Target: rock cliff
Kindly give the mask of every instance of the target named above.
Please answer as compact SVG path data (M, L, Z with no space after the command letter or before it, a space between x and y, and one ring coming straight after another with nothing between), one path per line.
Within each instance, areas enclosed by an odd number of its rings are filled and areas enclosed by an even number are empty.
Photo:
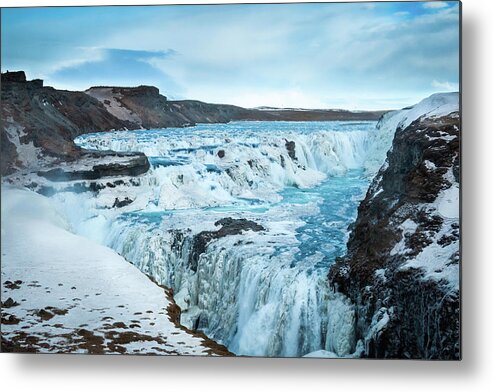
M458 111L458 94L448 96L456 105L434 115L432 110L414 120L408 118L397 129L386 161L374 179L358 210L358 218L351 229L347 255L336 262L329 272L330 285L350 298L356 309L356 338L364 342L364 356L377 358L460 359L459 229L460 118Z
M1 95L2 106L1 149L1 175L10 174L16 170L28 168L34 169L49 162L64 161L76 159L80 151L73 142L74 137L83 133L126 128L132 124L121 120L109 113L99 101L84 93L58 90L48 87L44 87L41 80L27 81L24 72L10 72L2 74Z

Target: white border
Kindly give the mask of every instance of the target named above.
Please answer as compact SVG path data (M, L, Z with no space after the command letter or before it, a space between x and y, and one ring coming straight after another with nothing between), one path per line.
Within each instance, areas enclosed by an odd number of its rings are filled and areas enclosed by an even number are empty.
M428 391L487 391L493 385L492 346L493 306L492 301L493 259L491 250L493 218L492 210L493 178L492 158L493 141L492 76L493 2L482 0L463 0L463 228L463 362L382 361L233 359L218 359L151 357L136 357L0 354L0 378L3 391L131 391L135 392L174 391L258 391L263 390L288 392L357 391L367 392L378 391L415 392ZM137 1L59 0L2 0L1 6L133 4ZM205 3L197 0L178 1L145 0L140 4L193 3ZM215 3L235 2L215 0Z

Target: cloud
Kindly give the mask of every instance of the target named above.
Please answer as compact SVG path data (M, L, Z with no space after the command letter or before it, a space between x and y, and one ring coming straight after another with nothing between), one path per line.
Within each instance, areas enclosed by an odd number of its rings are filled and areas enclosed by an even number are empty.
M459 84L457 83L453 83L446 81L442 82L435 80L433 80L432 85L432 87L441 91L450 92L455 92L459 90Z
M440 9L448 7L448 3L444 1L428 1L430 2L426 2L423 4L423 8L428 9Z
M92 59L81 62L69 63L58 69L49 75L46 82L55 81L58 85L69 86L76 89L82 90L95 85L109 85L130 86L143 84L162 85L177 88L176 84L166 73L152 65L153 60L167 58L176 55L175 50L158 50L154 51L138 50L132 50L116 48L80 48L93 55Z
M362 109L395 103L400 107L415 103L435 91L430 80L458 83L459 53L459 28L458 3L450 2L448 7L426 12L422 2L374 2L371 10L358 3L328 3L144 7L86 7L82 12L60 18L60 9L31 9L29 18L23 10L2 12L2 66L30 71L27 77L43 77L55 87L83 89L95 84L112 84L127 85L156 84L164 94L176 98L191 98L214 102L234 103L246 106L300 106L339 107L361 105ZM18 14L18 19L11 17L13 12Z

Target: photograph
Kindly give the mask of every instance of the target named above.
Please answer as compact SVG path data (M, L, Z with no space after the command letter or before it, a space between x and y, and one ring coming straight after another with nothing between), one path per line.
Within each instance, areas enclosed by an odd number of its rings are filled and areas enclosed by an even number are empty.
M353 359L382 359L458 361L462 358L461 319L461 94L462 4L458 1L366 1L362 2L61 6L1 7L1 352L9 353Z

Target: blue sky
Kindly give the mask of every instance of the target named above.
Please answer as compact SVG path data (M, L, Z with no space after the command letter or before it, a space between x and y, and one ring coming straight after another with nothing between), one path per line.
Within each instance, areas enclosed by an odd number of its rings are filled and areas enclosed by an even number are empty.
M459 2L430 2L221 5L181 6L20 8L2 9L2 70L26 70L28 78L44 78L47 85L72 90L83 90L94 85L113 85L130 86L148 84L158 86L162 94L175 99L188 98L220 103L230 103L248 107L262 106L361 109L400 108L414 103L435 92L457 91L459 80Z

